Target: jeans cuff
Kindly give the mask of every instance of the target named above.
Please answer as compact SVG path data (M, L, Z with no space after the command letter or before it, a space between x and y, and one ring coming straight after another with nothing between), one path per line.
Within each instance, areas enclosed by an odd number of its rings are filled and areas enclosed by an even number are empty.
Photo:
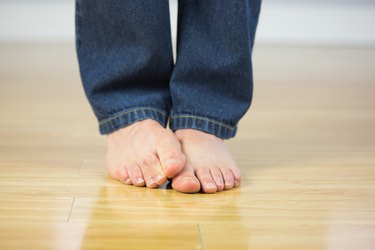
M141 120L150 119L154 120L160 123L164 127L166 127L168 115L165 111L153 108L147 107L138 107L136 108L128 109L114 114L109 117L105 119L99 120L99 126L100 134L104 135L105 134L109 134L121 128L123 128Z
M170 128L174 131L180 129L194 129L202 131L208 133L212 134L222 139L227 139L231 138L235 136L237 131L237 126L233 126L214 119L200 116L186 114L181 114L177 115L171 115L170 120L170 125L169 123Z

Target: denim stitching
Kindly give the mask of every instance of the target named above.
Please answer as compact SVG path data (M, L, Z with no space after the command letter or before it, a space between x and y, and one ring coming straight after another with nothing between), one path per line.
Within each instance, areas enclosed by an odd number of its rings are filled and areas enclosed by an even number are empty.
M166 116L166 112L164 112L160 110L153 108L143 107L145 108L136 108L129 110L124 111L120 113L114 115L110 117L103 120L99 121L100 126L101 125L122 116L126 115L130 113L139 111L140 110L151 110L156 112L162 115L162 116Z
M178 118L189 118L198 119L210 122L218 125L222 127L224 127L232 131L236 129L235 126L230 126L215 120L208 118L196 116L190 115L179 115L175 116L171 116L171 119Z

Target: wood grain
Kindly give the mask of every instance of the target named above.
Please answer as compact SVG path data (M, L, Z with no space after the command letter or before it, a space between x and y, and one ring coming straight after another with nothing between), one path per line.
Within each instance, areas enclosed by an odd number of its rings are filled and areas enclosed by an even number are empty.
M289 249L375 249L375 60L375 50L359 48L256 47L254 53L254 97L252 108L241 121L237 137L227 142L243 173L244 181L240 189L209 195L201 194L187 195L176 192L166 185L156 190L126 186L108 177L105 167L105 138L98 135L97 124L82 89L73 44L0 44L0 249Z

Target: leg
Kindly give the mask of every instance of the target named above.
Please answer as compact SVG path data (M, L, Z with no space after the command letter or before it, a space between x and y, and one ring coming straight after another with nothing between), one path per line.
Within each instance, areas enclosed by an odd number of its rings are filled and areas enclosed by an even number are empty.
M168 113L171 103L169 87L170 74L173 68L172 46L170 36L170 28L168 0L155 1L139 0L76 0L76 44L81 76L86 95L99 122L99 127L101 134L108 134L108 146L107 161L110 174L115 178L133 185L154 187L166 181L166 177L172 177L182 169L184 159L180 149L180 145L173 133L165 129Z
M192 0L190 1L179 1L178 35L177 48L177 59L170 83L173 107L172 106L170 125L182 143L183 151L187 158L186 168L174 180L174 187L181 191L188 191L181 179L195 179L194 174L200 181L203 191L210 193L240 185L240 171L225 147L222 139L227 139L235 136L238 122L248 109L252 98L252 69L251 56L260 7L260 0L236 0L230 1L224 0L206 1Z
M145 118L153 118L165 126L170 104L170 96L168 84L173 65L172 50L170 38L170 29L168 1L126 0L109 0L105 1L95 0L76 0L76 43L81 75L86 94L99 121L101 134L106 134Z

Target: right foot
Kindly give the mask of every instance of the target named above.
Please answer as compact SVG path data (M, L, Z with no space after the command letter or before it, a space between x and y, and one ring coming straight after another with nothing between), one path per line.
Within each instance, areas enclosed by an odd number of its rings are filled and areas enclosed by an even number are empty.
M186 193L193 193L197 192L201 189L203 193L214 193L218 191L227 190L240 186L241 177L240 170L232 157L223 140L213 135L200 131L192 129L179 129L175 133L182 146L182 150L186 157L186 161L184 169L173 179L172 186L175 190Z
M107 140L107 166L112 177L126 184L138 186L146 186L150 188L155 188L167 181L167 178L172 178L183 169L185 162L185 157L181 150L180 144L174 133L166 129L157 122L151 119L147 119L135 123L127 127L118 130L108 135Z

